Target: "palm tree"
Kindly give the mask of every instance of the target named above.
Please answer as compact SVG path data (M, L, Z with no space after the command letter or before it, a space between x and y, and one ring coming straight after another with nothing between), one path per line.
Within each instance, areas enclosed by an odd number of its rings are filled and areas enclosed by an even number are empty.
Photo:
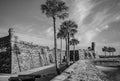
M64 35L62 30L60 28L59 31L57 34L57 38L60 39L60 50L61 48L60 53L60 65L61 63L61 59L62 47L62 39L64 39Z
M65 33L63 33L66 41L66 51L67 59L67 63L66 63L68 67L70 58L69 52L69 48L70 42L69 44L70 37L74 37L74 34L77 33L77 27L78 27L76 23L74 21L70 20L67 20L63 22L60 26L61 30Z
M58 34L57 33L57 38L60 38L61 40L61 51L62 49L62 39L65 39L66 45L66 51L67 49L67 38L65 30L60 28ZM67 55L66 54L66 56L67 56Z
M56 19L57 17L61 19L63 19L67 17L68 17L68 12L67 14L68 8L65 3L64 1L60 0L48 0L44 3L46 4L42 4L41 7L42 12L48 17L51 17L53 20L54 36L54 45L55 51L54 49L55 56L56 70L59 75L59 66L57 62L57 53L56 55L57 49L57 45L56 41L57 43L56 38Z
M79 44L79 41L76 39L74 38L70 40L70 45L73 45L73 52L74 50L73 55L73 62L75 62L75 45Z
M113 47L111 47L112 56L115 54L113 53L117 50Z
M102 49L103 52L105 52L105 56L106 56L107 48L105 45Z
M108 47L107 50L108 54L109 52L109 56L110 56L113 50L112 51L113 48L112 47Z

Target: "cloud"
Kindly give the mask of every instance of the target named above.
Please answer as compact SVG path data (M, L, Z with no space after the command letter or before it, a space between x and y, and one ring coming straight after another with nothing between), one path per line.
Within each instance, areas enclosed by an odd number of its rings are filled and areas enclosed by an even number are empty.
M47 37L52 38L54 37L54 31L52 26L50 27L48 27L45 31L45 33L44 33ZM58 32L58 30L56 30L56 35Z
M87 41L85 42L93 42L91 40L96 36L96 32L92 31L88 31L90 32L85 33L85 36Z
M18 40L20 40L28 42L33 42L33 44L36 44L44 46L52 46L52 41L49 41L49 40L45 38L41 38L35 35L32 35L24 34L17 33L14 35L18 36Z
M90 5L90 4L89 0L75 0L74 5L75 5L73 10L72 17L73 18L77 20L77 22L78 20L80 24L87 15L88 15L90 10L92 9L93 5Z
M49 28L44 31L46 32L47 36L52 37L53 37L54 33L53 31L53 27L47 27Z
M29 33L33 31L34 30L33 26L34 28L35 24L26 25L22 24L15 24L17 25L13 25L12 28L16 28L14 29L18 32L22 32Z
M0 37L3 37L8 35L8 31L5 30L9 30L8 29L4 27L5 28L0 28Z
M101 0L103 1L97 0L75 0L73 14L72 12L72 16L71 18L75 20L79 26L78 31L79 31L77 35L77 39L78 37L80 41L84 43L87 43L93 41L93 39L95 39L97 35L103 31L108 29L109 28L110 28L109 24L113 22L118 21L120 16L120 9L118 5L116 4L120 3L120 1L114 0L116 1L110 0Z
M34 30L30 28L30 30L29 28L27 32L29 32L29 33L33 31Z

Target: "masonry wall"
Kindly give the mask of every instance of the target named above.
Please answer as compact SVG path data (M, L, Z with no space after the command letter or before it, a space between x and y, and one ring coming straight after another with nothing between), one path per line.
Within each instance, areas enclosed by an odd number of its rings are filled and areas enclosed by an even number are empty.
M1 38L0 39L0 73L11 73L11 58L10 45L10 36L6 36Z
M24 71L29 70L31 69L40 67L48 65L51 63L49 57L49 48L44 46L35 45L35 44L20 40L18 36L14 36L14 41L12 41L13 46L12 47L12 73L15 73Z
M27 42L23 40L21 40L21 38L15 33L13 28L12 28L10 29L9 30L9 35L4 37L0 38L0 73L16 73L29 70L32 69L45 66L50 64L54 62L53 60L54 60L52 55L54 54L49 54L49 47L45 46L41 46L30 42Z

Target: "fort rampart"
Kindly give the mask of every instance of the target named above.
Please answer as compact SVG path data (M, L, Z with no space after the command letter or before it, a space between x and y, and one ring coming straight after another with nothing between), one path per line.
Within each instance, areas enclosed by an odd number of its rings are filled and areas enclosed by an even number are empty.
M49 47L47 46L42 46L35 44L34 43L25 41L20 39L19 37L15 32L13 28L10 28L9 31L9 35L4 37L0 38L0 73L14 73L21 72L27 70L48 65L54 62L53 59L53 55L51 54L49 54Z

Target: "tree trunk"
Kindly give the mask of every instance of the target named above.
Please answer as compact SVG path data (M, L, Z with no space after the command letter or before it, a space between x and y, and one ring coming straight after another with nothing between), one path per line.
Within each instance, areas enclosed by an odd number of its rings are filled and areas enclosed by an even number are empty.
M65 38L66 44L66 53L65 51L66 59L65 57L66 63L66 67L68 67L68 58L67 60L68 56L68 45L67 41L68 43L67 38Z
M75 64L75 45L73 45L73 61Z
M106 55L106 50L105 52L105 57Z
M55 58L55 62L57 74L60 74L58 61L57 60L57 47L56 34L56 26L55 21L56 21L55 17L53 17L53 21L54 33L54 50Z
M111 52L109 52L109 56L111 56Z
M70 41L69 34L68 32L68 65L70 65L70 61L69 63L70 59L70 52L69 51L70 43L69 39Z
M112 57L114 54L114 52L112 52Z
M61 57L62 53L62 37L61 40L61 46L60 57L60 65L62 60L61 58L62 56Z
M111 52L109 52L109 56L111 56Z

